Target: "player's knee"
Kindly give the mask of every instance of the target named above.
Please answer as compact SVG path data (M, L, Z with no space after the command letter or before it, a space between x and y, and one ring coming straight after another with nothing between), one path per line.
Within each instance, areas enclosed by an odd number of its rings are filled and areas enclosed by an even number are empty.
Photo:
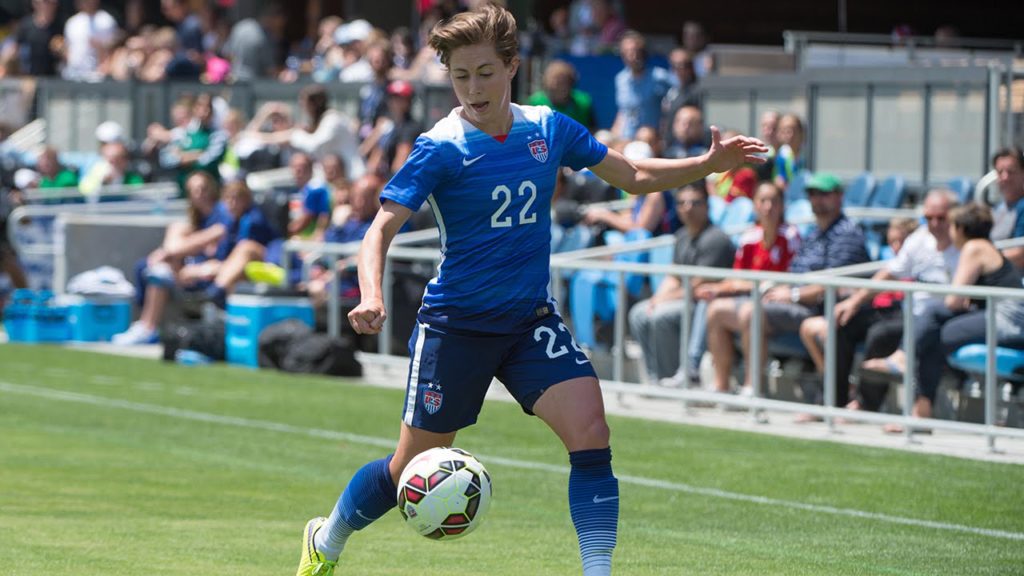
M610 429L604 417L602 416L596 416L591 418L581 432L579 441L584 448L600 448L607 447L610 442Z

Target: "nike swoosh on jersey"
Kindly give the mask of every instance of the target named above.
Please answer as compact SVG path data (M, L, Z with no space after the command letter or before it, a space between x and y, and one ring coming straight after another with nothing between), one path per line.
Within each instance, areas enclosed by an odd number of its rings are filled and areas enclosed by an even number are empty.
M616 496L609 497L603 498L599 498L596 494L593 499L593 504L598 504L614 500L616 500L620 497Z
M481 154L481 155L471 159L463 157L462 162L463 166L469 166L484 157L487 154Z

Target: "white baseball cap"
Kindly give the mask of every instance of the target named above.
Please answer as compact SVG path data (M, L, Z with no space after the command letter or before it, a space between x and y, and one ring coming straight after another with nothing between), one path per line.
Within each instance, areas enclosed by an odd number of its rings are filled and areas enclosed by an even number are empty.
M653 150L649 144L638 139L627 144L623 149L623 156L632 161L643 160L652 158L654 154Z
M124 142L124 131L121 125L114 121L106 121L97 126L95 131L95 135L98 141L105 144L115 142Z
M16 171L13 178L15 187L22 190L34 187L39 177L39 174L30 168L21 168Z

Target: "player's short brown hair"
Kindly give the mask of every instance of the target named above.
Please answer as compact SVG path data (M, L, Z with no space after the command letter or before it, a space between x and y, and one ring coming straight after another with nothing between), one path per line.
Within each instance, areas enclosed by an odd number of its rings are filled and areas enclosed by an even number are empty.
M458 48L471 45L486 43L493 44L498 55L505 64L509 64L518 54L518 44L517 27L514 17L507 9L491 4L487 4L477 10L460 13L435 25L431 32L428 43L430 47L436 50L443 65L448 66L451 53Z

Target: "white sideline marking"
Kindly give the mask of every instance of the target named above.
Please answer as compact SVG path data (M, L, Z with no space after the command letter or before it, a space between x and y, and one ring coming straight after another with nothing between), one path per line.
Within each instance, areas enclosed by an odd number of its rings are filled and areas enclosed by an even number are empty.
M215 414L65 391L41 387L22 385L0 381L0 391L44 398L127 410L190 420L328 439L391 449L395 444L395 440L330 430L300 427L276 422ZM744 494L637 476L620 474L617 479L623 483L703 496L812 512L872 520L902 525L965 533L995 538L1024 541L1024 533L983 528L902 517L853 509L811 504ZM482 459L488 462L515 468L550 472L564 475L569 472L569 467L487 455Z

